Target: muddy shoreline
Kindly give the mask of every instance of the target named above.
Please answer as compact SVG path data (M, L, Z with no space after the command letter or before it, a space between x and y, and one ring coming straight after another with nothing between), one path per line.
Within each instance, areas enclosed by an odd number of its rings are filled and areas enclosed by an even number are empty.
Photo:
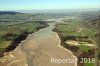
M46 66L44 65L51 66L58 66L58 64L56 63L49 63L51 62L50 59L51 58L64 58L75 59L75 60L77 59L75 55L72 55L74 54L60 45L61 42L59 37L57 33L52 31L52 28L53 30L55 26L53 25L55 24L50 24L50 26L46 28L42 29L41 29L38 31L28 36L25 40L20 43L20 45L18 45L16 49L11 52L8 53L10 54L5 54L5 55L0 61L1 61L1 65L6 66L10 63L10 65L9 66L32 66L36 65L41 66ZM68 66L77 66L77 65L76 61L75 63L67 63ZM65 62L64 64L60 64L59 66L66 66ZM2 63L4 59L5 62L3 63ZM9 60L9 63L6 62L8 62ZM14 61L16 62L13 62ZM39 62L36 62L37 61Z
M16 38L15 38L12 40L10 45L2 52L0 52L0 57L3 57L4 55L4 53L13 51L21 42L22 41L26 39L28 35L32 34L33 33L35 32L27 33L29 32L23 32ZM38 32L41 28L42 29L45 28L50 25L46 24L44 24L44 26L41 26L36 28ZM43 24L42 23L42 25L43 25Z
M79 47L78 46L74 46L70 45L65 42L67 40L65 39L64 39L60 32L56 29L56 26L52 31L56 32L58 35L61 41L61 44L60 45L69 50L77 57L78 61L77 62L77 66L84 66L84 63L79 63L82 61L81 58L95 58L94 52L94 48L93 50L90 50L87 52L79 50Z

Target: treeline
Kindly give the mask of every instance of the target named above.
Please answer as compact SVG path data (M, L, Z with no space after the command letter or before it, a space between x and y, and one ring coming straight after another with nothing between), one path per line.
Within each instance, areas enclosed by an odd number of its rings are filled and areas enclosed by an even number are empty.
M92 12L85 12L81 14L80 15L80 16L83 20L84 22L85 20L84 24L86 27L93 28L97 29L98 28L97 25L98 27L98 22L100 22L100 11L96 11Z
M0 11L0 15L10 14L11 15L22 14L24 13L22 13L11 11Z
M83 60L80 58L91 58L89 59L95 58L95 51L94 47L86 46L86 44L89 45L87 44L92 44L94 45L96 41L96 39L98 35L97 30L98 32L98 23L100 23L100 16L99 16L100 14L96 12L90 12L92 13L87 12L83 12L85 13L80 14L77 16L75 17L79 17L76 19L78 20L72 19L72 21L67 20L65 23L61 23L56 25L55 29L52 30L55 31L56 31L60 37L61 41L61 46L66 47L64 48L68 49L73 52L74 55L79 59L78 62L78 66L94 66L94 63L81 63L79 62ZM74 42L77 42L76 45L77 43L81 45L77 45L79 46L74 45ZM67 42L69 41L70 43L68 44ZM100 55L99 53L99 57L100 59ZM71 43L73 44L70 44Z
M47 22L39 20L35 20L34 16L35 16L37 15L29 14L21 14L17 13L15 14L11 15L13 14L4 14L0 15L0 56L3 56L3 53L6 52L10 51L16 48L16 45L17 47L19 43L27 37L27 35L37 31L42 28L44 28L48 26Z

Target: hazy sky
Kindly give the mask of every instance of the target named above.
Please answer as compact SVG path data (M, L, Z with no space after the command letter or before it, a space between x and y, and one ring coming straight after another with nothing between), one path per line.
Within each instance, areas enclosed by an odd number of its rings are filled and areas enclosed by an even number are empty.
M100 0L0 0L0 10L31 10L46 9L77 9L92 8L100 8Z

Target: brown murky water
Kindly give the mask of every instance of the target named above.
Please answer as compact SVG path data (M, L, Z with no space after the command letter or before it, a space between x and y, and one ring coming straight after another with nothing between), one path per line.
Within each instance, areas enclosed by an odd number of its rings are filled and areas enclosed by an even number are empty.
M5 53L5 56L1 58L0 59L0 66L76 66L77 64L76 62L72 63L59 63L59 65L57 61L56 61L52 63L51 60L52 58L57 59L72 59L76 60L76 58L69 50L65 49L64 48L60 46L60 40L58 35L57 34L57 33L52 32L52 30L54 27L54 23L51 23L49 27L42 29L28 36L26 40L22 41L21 43L16 49L9 53Z

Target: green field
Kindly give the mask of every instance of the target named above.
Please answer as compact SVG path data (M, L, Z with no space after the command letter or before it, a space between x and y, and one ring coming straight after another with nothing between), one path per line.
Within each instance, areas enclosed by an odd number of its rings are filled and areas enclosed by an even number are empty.
M85 66L94 66L94 63L85 63Z
M35 15L35 16L31 14L16 14L14 15L7 14L3 15L0 15L0 50L1 52L5 50L11 43L13 41L15 41L13 40L17 38L24 33L30 34L31 33L35 32L40 29L47 26L46 22L40 20L36 20L39 18L36 19L36 17L39 17Z
M90 29L86 27L85 26L83 22L69 22L65 24L58 24L56 27L57 30L61 33L65 40L66 39L68 38L66 37L74 37L77 39L75 40L80 40L84 39L84 38L88 40L88 38L90 38L94 40L95 39L96 31L98 31L93 28Z
M78 46L79 50L78 48L79 52L81 52L85 55L82 55L82 57L89 57L89 55L92 56L90 55L94 56L94 53L93 48L89 47L91 46L87 46L84 44L96 44L97 32L98 31L96 25L98 20L95 22L90 22L89 20L89 23L87 19L87 21L85 20L78 19L81 21L75 20L74 19L71 21L69 23L67 19L66 22L57 24L55 30L60 33L62 39L60 40L64 42L63 43L66 41L75 41L81 45ZM94 66L94 63L84 63L84 66ZM64 47L68 49L69 48L65 46L68 46L63 44ZM88 53L88 55L85 54ZM91 52L89 52L90 50ZM92 54L90 53L92 52Z

